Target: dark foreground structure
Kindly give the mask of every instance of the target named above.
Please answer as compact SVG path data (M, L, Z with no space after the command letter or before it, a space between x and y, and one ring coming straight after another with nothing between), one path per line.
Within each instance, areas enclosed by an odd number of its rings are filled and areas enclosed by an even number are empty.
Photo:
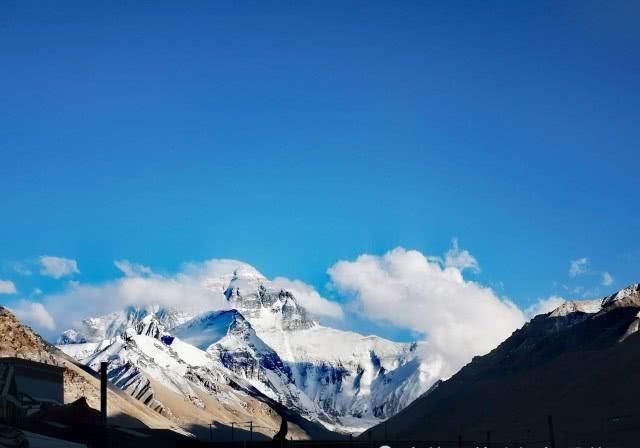
M19 358L0 358L0 420L9 423L16 423L27 417L30 413L37 412L44 405L62 405L64 401L63 368Z
M170 430L155 430L139 425L135 427L125 427L118 425L107 425L107 375L101 375L101 411L91 408L84 397L68 405L64 405L64 368L56 366L19 358L0 358L0 447L84 447L97 448L133 446L137 447L170 448L178 446L189 438Z
M480 440L461 440L454 440L382 441L363 442L359 440L347 441L327 441L311 440L287 441L283 444L272 442L215 442L211 443L192 441L187 441L180 447L189 448L193 447L228 448L342 448L378 448L382 447L399 448L520 448L550 448L554 447L546 440L534 441L527 443L522 441ZM557 444L555 448L569 448L569 446ZM606 448L599 445L592 445L594 447ZM585 448L584 444L578 446ZM577 445L571 445L572 448Z
M28 447L29 440L41 443L33 446L106 448L111 447L195 448L200 447L225 448L375 448L386 446L393 448L560 448L579 447L620 448L640 446L637 430L632 417L623 415L615 418L616 434L624 433L625 438L603 437L579 443L567 437L562 417L555 424L551 415L527 423L528 428L536 427L536 431L526 430L505 416L503 425L498 429L478 430L487 423L482 420L491 417L491 407L483 406L499 399L505 407L516 394L510 387L509 375L502 373L488 382L483 375L469 383L461 382L462 389L452 388L453 392L462 392L465 384L480 384L485 386L482 390L490 394L480 397L468 392L466 396L447 403L442 394L458 383L454 381L445 387L439 386L424 398L440 398L434 405L432 414L413 420L406 417L423 404L421 399L399 415L357 437L343 437L339 439L296 441L286 440L288 418L284 417L280 430L273 440L254 440L238 431L236 439L202 441L168 430L155 430L142 426L128 427L109 423L106 418L106 375L101 375L103 398L100 411L90 407L84 398L64 406L63 368L16 358L0 358L0 447ZM618 336L618 324L633 317L624 309L606 316L613 319L598 320L599 329L609 335ZM397 437L399 428L418 433L427 428L433 428L433 433L439 433L438 428L448 434L443 437L430 439L425 437ZM633 372L638 372L636 352L623 344L615 344L615 353L622 349L627 356L623 366ZM630 385L623 380L627 377L617 370L616 381L601 381L609 393ZM458 408L466 410L465 419L475 415L474 420L467 420L466 429L455 423L455 417L460 418ZM604 434L612 428L603 426L598 428L587 428L597 434ZM531 419L531 412L543 408L539 406L520 410ZM640 341L639 333L627 338L626 344ZM633 401L634 389L626 388L628 399ZM545 389L532 380L533 392ZM507 395L492 389L492 384L500 389L511 390ZM581 334L579 340L594 339L590 333ZM576 384L559 375L564 384ZM607 400L601 400L601 406L612 406ZM288 415L284 406L280 411L281 417ZM553 321L539 321L536 325L546 325ZM610 356L609 361L615 365L616 356ZM469 422L478 423L472 432ZM590 361L589 356L581 353L580 357ZM556 384L554 392L560 391L560 384ZM574 359L568 353L562 359ZM441 426L434 426L439 421Z

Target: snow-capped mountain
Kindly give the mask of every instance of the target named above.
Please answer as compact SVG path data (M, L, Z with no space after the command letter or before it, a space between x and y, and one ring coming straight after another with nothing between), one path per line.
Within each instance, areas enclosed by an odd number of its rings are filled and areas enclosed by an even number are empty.
M290 292L279 289L273 289L259 276L250 270L236 270L224 292L225 296L251 323L260 337L275 350L290 368L295 384L327 413L353 425L360 425L365 421L373 421L386 418L396 413L424 392L430 384L439 378L430 378L417 354L418 344L399 344L374 336L367 336L325 327L307 317L307 312L298 303Z
M248 265L241 265L230 273L203 281L205 287L225 295L229 309L188 312L156 306L132 307L105 316L88 318L79 327L65 331L57 342L63 351L95 369L101 361L110 361L110 379L123 389L163 413L170 413L168 406L155 398L154 387L167 387L197 403L195 390L204 388L221 401L230 397L218 397L217 384L224 384L239 392L233 399L242 400L242 394L250 394L281 403L310 420L320 422L328 428L345 432L359 432L376 423L395 414L424 392L437 380L421 358L418 344L396 343L374 336L366 336L327 327L312 319L291 292L273 286L264 276Z

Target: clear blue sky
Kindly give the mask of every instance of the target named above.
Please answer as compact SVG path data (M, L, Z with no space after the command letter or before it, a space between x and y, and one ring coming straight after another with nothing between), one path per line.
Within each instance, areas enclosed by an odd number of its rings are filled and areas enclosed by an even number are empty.
M0 297L7 304L36 288L61 288L55 281L15 274L13 265L46 254L78 259L82 282L102 281L117 276L112 260L125 258L172 272L182 261L226 257L248 261L269 276L284 275L324 288L327 268L337 261L402 246L435 256L447 250L453 236L479 260L483 272L472 277L525 306L538 298L564 292L552 282L568 283L569 261L587 256L593 272L609 271L615 280L603 292L640 280L639 206L640 126L640 7L635 2L358 2L354 1L220 2L1 2L0 6L0 279L14 281L20 293ZM580 278L585 289L600 285L598 276Z

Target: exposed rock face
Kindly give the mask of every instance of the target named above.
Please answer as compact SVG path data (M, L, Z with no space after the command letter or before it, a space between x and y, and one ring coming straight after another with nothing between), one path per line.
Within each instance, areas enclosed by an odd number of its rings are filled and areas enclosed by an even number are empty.
M4 307L0 307L0 356L5 357L15 357L28 359L49 364L61 366L61 362L55 355L57 350L46 342L29 328L18 321L14 314Z
M233 280L231 284L224 292L225 296L232 306L240 311L249 318L259 317L263 313L270 313L277 317L283 330L293 330L313 327L317 322L308 318L306 310L297 303L292 293L281 289L272 290L267 288L264 284L253 285L253 288L246 288L241 290L239 287L234 287Z

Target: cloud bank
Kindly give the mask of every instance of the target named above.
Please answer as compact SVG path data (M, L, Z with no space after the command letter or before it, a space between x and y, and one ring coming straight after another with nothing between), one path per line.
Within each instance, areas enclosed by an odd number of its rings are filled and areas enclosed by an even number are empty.
M56 326L54 319L42 303L28 301L26 300L21 300L14 306L9 309L25 324L38 328L43 328L47 330L54 330Z
M62 293L44 296L43 302L58 324L57 330L75 326L84 318L101 315L120 310L128 306L136 306L157 305L188 310L193 309L226 309L228 305L221 291L213 291L205 287L195 278L179 273L173 276L165 277L157 275L151 276L129 275L102 284L92 285L77 283L72 284Z
M262 280L267 281L255 268L236 260L221 259L195 263L185 263L179 272L171 275L161 275L153 272L151 268L124 260L114 261L115 266L122 272L123 276L114 280L99 284L85 284L71 281L62 293L43 296L41 305L52 317L51 322L33 319L36 323L46 322L47 325L36 325L36 327L59 331L76 326L85 318L106 314L123 309L128 306L139 306L156 305L196 311L228 309L229 304L223 294L225 283L231 279L235 270L240 269ZM312 287L300 281L280 277L270 282L272 287L288 289L313 317L328 317L340 319L344 316L340 305L324 298ZM23 316L27 316L28 307L24 307Z
M328 270L332 284L341 293L350 296L362 314L371 319L386 322L424 334L427 349L441 364L441 376L447 376L452 374L466 363L475 355L484 354L495 347L526 321L526 316L515 304L506 299L497 297L492 290L463 278L462 270L468 267L480 268L467 251L460 251L455 241L453 251L442 263L417 251L397 248L381 256L361 255L354 261L340 261ZM459 260L462 253L466 262L452 262L450 260Z

